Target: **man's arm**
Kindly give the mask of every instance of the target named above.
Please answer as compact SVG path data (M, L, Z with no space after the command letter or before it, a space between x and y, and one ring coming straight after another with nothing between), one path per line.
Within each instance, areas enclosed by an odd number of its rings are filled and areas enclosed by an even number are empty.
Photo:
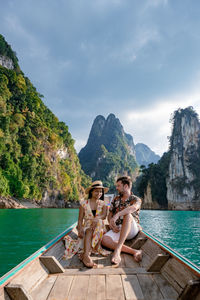
M113 213L110 211L109 210L108 220L111 231L112 230L115 232L119 232L119 230L118 226L114 223L113 223L112 219L113 221Z
M138 210L139 209L140 209L142 201L141 199L137 197L136 200L137 201L133 204L120 211L114 215L112 219L114 220L115 223L117 219L121 216L123 216L134 212Z

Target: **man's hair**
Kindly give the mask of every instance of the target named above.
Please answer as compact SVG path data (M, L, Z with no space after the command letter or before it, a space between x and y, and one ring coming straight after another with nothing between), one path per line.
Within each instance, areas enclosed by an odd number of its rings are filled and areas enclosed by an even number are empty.
M119 177L117 180L117 182L121 181L123 185L127 184L129 188L132 188L132 181L130 177L128 176L121 176L123 177Z

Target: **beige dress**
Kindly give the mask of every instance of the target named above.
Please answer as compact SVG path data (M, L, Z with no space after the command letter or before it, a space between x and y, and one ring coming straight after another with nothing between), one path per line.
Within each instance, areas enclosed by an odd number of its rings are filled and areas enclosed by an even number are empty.
M93 232L92 243L91 245L93 254L94 253L98 253L102 255L107 255L111 252L104 250L101 246L101 242L103 235L106 231L104 220L100 219L99 219L95 228ZM83 252L84 238L83 236L83 239L79 238L77 240L73 240L68 234L65 238L64 236L65 244L65 249L64 258L66 259L71 258L74 254ZM94 216L91 209L90 204L90 199L89 199L81 201L81 205L84 210L84 212L83 227L85 233L86 229L90 228L93 221L95 217ZM97 204L96 216L98 216L102 214L103 206L105 205L104 201L98 199Z

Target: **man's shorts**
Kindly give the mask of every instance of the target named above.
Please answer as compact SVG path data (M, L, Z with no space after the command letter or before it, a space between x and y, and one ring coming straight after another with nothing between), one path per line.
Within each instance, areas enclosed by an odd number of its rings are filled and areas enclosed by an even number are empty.
M129 234L128 234L126 239L129 240L133 238L138 234L139 230L137 223L133 217L132 219L131 228ZM118 242L119 240L120 235L120 231L118 232L114 232L113 230L109 230L104 236L109 236L114 242Z

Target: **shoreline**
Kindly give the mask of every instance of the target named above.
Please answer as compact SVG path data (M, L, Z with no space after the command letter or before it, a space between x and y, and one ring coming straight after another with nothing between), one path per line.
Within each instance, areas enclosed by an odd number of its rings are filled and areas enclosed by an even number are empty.
M13 197L9 197L0 196L0 209L25 209L38 208L36 209L43 208L67 208L78 209L80 205L80 203L78 202L72 202L70 201L65 203L65 205L59 206L46 206L43 204L39 204L35 201L29 200L31 201L29 201L25 199L19 200ZM142 207L141 210L146 210L175 211L200 211L200 209L188 208L179 207L175 208L161 208L163 207L158 208L154 208Z

